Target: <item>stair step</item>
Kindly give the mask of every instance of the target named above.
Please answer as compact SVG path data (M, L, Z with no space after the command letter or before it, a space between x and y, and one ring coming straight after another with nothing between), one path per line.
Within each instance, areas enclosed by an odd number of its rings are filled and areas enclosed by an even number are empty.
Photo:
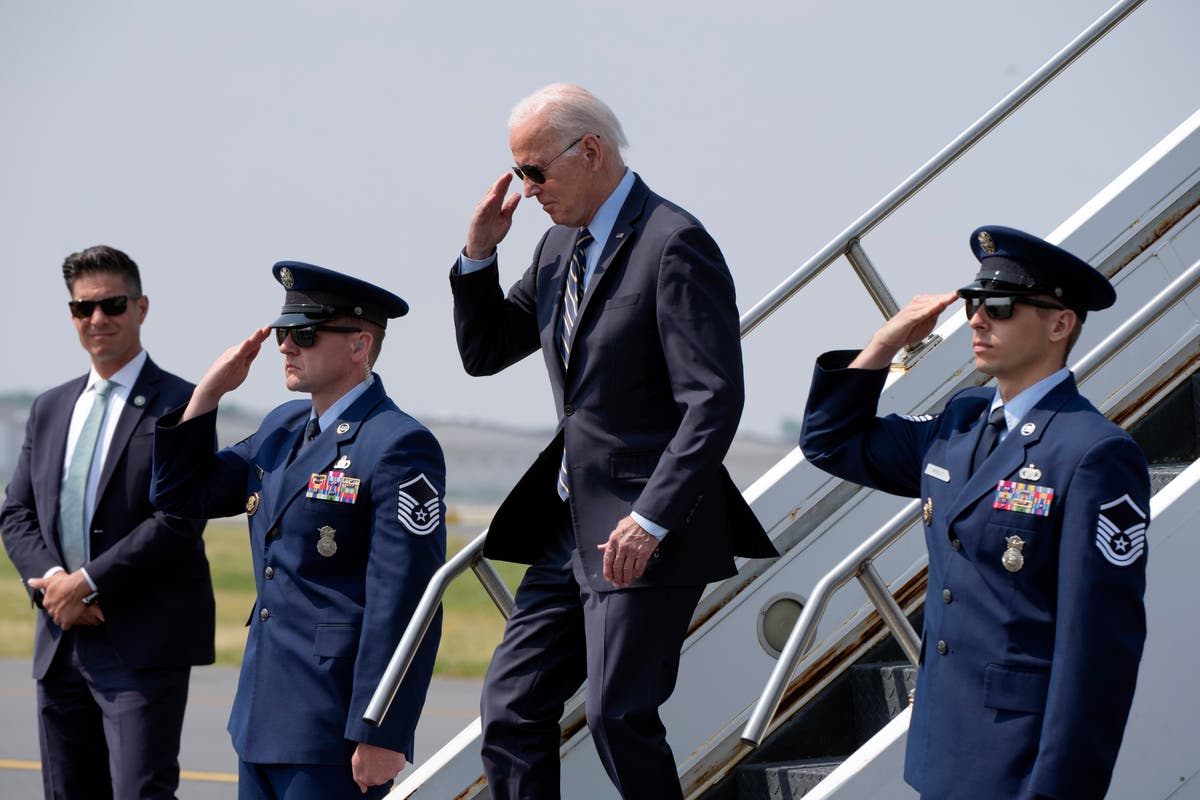
M737 800L795 800L804 796L839 765L843 759L820 758L791 762L779 762L756 764L737 767Z
M850 674L856 744L860 746L881 729L909 704L909 697L916 684L916 667L906 662L888 662L884 663L858 664L851 668Z

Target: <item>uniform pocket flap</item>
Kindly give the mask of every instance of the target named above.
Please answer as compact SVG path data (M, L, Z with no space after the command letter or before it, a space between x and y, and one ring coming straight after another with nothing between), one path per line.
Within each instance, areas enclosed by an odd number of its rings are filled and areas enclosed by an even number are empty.
M604 307L606 311L621 307L635 304L639 299L641 293L634 293L625 295L613 297L606 302Z
M629 480L627 479L647 478L652 474L661 456L656 452L627 452L611 454L611 476L615 479Z
M314 655L321 657L343 657L355 655L359 639L359 632L356 626L348 624L320 624L315 627L314 648Z
M984 694L985 693L984 705L989 708L1034 713L1043 713L1048 692L1049 672L1041 670L1013 668L992 664L985 668Z

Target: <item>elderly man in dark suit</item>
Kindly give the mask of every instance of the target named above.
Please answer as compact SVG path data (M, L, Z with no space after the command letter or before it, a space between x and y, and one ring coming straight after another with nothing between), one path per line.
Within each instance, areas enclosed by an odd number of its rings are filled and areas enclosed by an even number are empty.
M162 413L190 397L192 385L160 369L140 346L140 329L149 307L135 262L119 250L100 245L69 256L62 266L79 341L91 357L91 372L38 396L31 407L24 444L0 516L4 545L41 611L37 618L33 672L38 682L38 714L45 794L55 798L173 798L179 782L178 752L191 666L214 661L214 598L201 535L203 524L156 511L149 500L154 422Z
M1115 290L1101 273L1063 249L1012 228L989 226L975 230L970 242L981 267L974 282L953 293L917 297L879 330L862 351L833 351L818 358L800 444L808 460L838 476L898 495L922 497L929 562L924 631L904 777L926 799L1101 798L1106 793L1130 708L1145 636L1146 530L1149 523L1149 479L1144 456L1134 441L1079 394L1066 360L1088 312L1113 305ZM895 351L930 334L942 310L959 297L965 300L976 368L997 380L996 386L958 392L938 415L876 417L874 408Z
M587 718L601 761L624 798L680 798L676 767L657 709L673 692L682 642L705 583L734 575L734 556L770 557L777 553L722 466L743 406L742 362L733 281L717 245L695 217L652 192L621 160L626 137L610 108L578 86L547 86L519 103L510 119L510 145L526 197L536 198L555 224L543 235L529 267L505 297L499 285L496 247L508 232L520 194L505 195L513 176L503 174L475 209L464 250L451 272L458 343L464 366L471 375L492 375L540 348L545 359L558 412L558 433L503 502L490 527L484 553L491 557L532 564L516 596L517 606L488 670L482 702L484 767L495 798L558 797L560 718L564 703L587 677Z

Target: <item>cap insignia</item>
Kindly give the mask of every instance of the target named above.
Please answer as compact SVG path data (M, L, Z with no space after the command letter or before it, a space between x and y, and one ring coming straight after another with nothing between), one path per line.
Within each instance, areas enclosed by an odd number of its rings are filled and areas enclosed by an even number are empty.
M279 274L280 281L285 289L292 289L294 285L294 277L289 267L281 267Z
M978 235L977 240L981 250L985 255L993 255L996 251L996 245L990 233L986 231L981 231Z

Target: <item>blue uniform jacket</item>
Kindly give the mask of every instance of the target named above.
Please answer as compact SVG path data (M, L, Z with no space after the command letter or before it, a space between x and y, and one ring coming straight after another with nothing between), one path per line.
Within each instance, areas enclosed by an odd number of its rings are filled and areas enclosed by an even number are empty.
M844 369L857 353L841 350L818 358L801 437L801 448L811 463L842 478L902 496L922 497L929 562L924 634L906 756L905 779L927 798L1102 798L1107 788L1132 700L1145 634L1145 530L1149 520L1149 479L1143 455L1133 440L1078 393L1072 376L1051 390L1004 440L974 475L970 463L994 389L967 389L952 397L941 414L920 417L874 416L887 371ZM1013 572L1002 563L1006 550L1019 549L1023 563Z
M445 466L440 446L428 430L389 400L378 377L364 394L287 466L288 457L303 433L312 403L293 401L270 411L255 435L212 455L216 411L181 423L182 407L161 418L156 431L153 500L160 507L185 516L212 518L247 512L257 596L229 727L235 749L243 760L254 763L346 764L356 742L365 742L413 755L414 732L431 676L440 634L440 615L431 628L382 726L375 729L362 721L363 713L431 576L445 561Z

